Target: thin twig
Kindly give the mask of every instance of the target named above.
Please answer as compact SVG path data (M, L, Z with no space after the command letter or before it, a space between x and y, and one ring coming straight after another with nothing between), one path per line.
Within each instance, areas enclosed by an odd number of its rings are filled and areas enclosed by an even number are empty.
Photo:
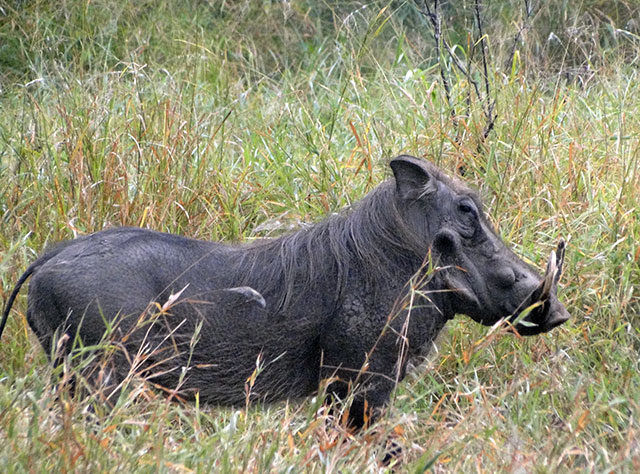
M473 78L470 72L459 59L454 50L448 43L446 39L442 38L441 40L443 45L447 51L453 63L465 77L473 86L477 96L482 98L480 91L478 83Z
M486 139L494 127L497 116L495 112L495 99L492 98L488 72L490 59L488 46L482 24L482 14L479 0L474 1L474 13L479 37L484 85L484 92L478 82L472 75L473 66L478 63L471 56L474 46L468 45L468 65L463 64L453 48L442 34L442 23L440 11L440 1L434 0L432 8L428 0L424 0L424 9L421 13L428 19L433 29L433 34L436 45L436 53L439 59L440 73L447 102L451 109L451 113L457 128L456 111L451 102L451 84L445 70L444 59L442 51L446 52L452 63L461 73L472 87L478 99L482 104L484 114L486 118L486 125L484 129L482 140ZM531 9L527 0L526 6L527 14L531 14ZM469 107L471 96L471 91L467 96L467 108Z
M488 75L487 57L488 53L488 46L485 46L485 37L483 32L479 0L475 0L475 14L478 28L478 32L480 36L480 42L482 54L483 73L485 85L485 104L486 102L485 114L487 121L487 125L485 128L483 135L483 139L486 139L488 135L494 127L495 121L494 109L495 101L492 101L491 97L489 80Z
M433 30L433 34L436 46L436 55L437 55L440 68L440 73L447 103L450 108L452 117L455 123L456 121L456 113L455 108L451 103L451 97L449 81L443 65L443 60L441 50L442 39L441 30L441 21L439 13L439 4L438 0L434 0L434 10L431 9L427 0L424 0L424 4L426 11L420 11L424 16L428 18L431 23Z
M470 31L467 36L467 50L468 52L466 56L467 58L467 69L471 71L473 58L475 51L475 42ZM471 115L471 111L472 93L471 88L467 88L466 107L466 115L467 121Z

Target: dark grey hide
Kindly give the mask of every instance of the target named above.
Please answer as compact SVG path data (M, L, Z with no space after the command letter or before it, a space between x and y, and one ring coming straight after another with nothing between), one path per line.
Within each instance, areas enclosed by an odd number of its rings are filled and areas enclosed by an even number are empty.
M19 288L30 275L27 319L48 354L69 351L77 335L85 346L101 343L109 321L111 341L117 342L108 383L116 386L132 368L160 386L178 390L187 399L199 392L200 400L222 404L244 404L247 398L271 401L314 394L322 380L332 379L328 392L342 399L355 389L349 420L356 427L385 403L397 382L403 378L408 361L424 355L446 322L459 312L489 326L504 318L514 319L524 308L540 302L515 329L525 336L545 332L569 319L569 315L555 295L562 259L560 254L545 278L507 249L485 218L480 201L463 183L445 176L436 166L411 156L399 156L390 163L395 178L382 183L351 210L284 237L237 245L207 242L136 228L115 228L66 242L41 256L21 277L4 311L2 329ZM254 381L247 396L247 380L254 374ZM66 345L55 342L66 333ZM365 405L373 411L365 416Z

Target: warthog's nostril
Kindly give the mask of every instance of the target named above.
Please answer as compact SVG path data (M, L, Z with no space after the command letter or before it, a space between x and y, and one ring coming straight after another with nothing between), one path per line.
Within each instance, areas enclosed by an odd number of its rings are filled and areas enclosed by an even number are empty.
M516 281L515 273L512 268L506 266L496 271L496 277L497 283L500 287L504 288L508 288L514 285Z
M450 254L455 253L457 245L455 236L450 230L446 229L441 231L435 236L434 241L434 247L442 253L448 253Z
M549 312L545 321L543 322L544 330L547 331L562 324L567 321L570 317L570 315L564 306L553 296L550 305Z

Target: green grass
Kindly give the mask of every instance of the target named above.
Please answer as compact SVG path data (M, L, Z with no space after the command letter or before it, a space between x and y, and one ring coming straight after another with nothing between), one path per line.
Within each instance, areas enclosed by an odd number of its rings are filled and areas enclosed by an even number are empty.
M129 471L160 472L351 472L376 471L388 433L403 447L401 471L420 472L426 466L436 472L628 472L640 471L640 102L638 13L632 2L548 2L523 36L516 62L508 63L515 27L523 18L520 2L500 2L486 13L491 58L490 83L496 100L497 124L484 141L482 103L472 95L468 117L463 117L469 84L452 72L452 102L460 122L456 127L446 102L427 24L410 3L310 2L128 2L67 0L62 2L0 2L0 292L4 302L21 273L47 244L116 225L142 226L206 239L235 241L275 235L348 206L389 175L387 160L402 152L427 157L452 174L463 165L466 180L482 191L487 209L506 242L528 260L540 266L560 236L569 241L560 297L574 318L549 334L526 339L488 330L461 316L448 325L428 363L400 385L378 430L352 437L312 399L240 410L173 402L134 383L113 412L87 411L89 401L55 394L54 374L26 322L26 290L17 301L0 346L0 471L5 472ZM462 7L452 12L449 35L464 46L472 18ZM546 41L551 27L564 46Z

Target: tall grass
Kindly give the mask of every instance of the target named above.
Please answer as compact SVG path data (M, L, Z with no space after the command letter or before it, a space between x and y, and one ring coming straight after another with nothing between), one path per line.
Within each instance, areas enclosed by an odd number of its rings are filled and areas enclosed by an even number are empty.
M505 472L631 472L640 470L640 214L640 130L637 10L631 2L548 2L529 20L518 2L498 2L485 12L492 63L490 78L498 118L488 140L482 140L482 104L472 97L468 115L454 124L449 107L466 107L468 83L453 73L452 105L445 100L428 25L413 2L249 2L87 1L41 2L0 2L0 294L4 302L23 269L49 243L117 225L141 226L206 239L234 241L276 235L350 205L388 175L386 161L401 152L427 157L451 173L465 169L464 179L476 186L505 241L527 260L539 265L560 236L569 242L560 296L574 318L550 334L526 339L489 331L460 316L448 325L429 361L398 387L384 421L366 434L350 435L317 399L242 410L171 402L155 392L134 386L111 413L89 408L89 401L56 391L54 374L25 320L26 297L19 297L0 345L0 469L4 472L43 471L275 471L346 472L377 471L387 436L403 447L402 470ZM463 4L448 9L447 34L464 50L472 23ZM514 34L526 21L529 26L514 44Z

